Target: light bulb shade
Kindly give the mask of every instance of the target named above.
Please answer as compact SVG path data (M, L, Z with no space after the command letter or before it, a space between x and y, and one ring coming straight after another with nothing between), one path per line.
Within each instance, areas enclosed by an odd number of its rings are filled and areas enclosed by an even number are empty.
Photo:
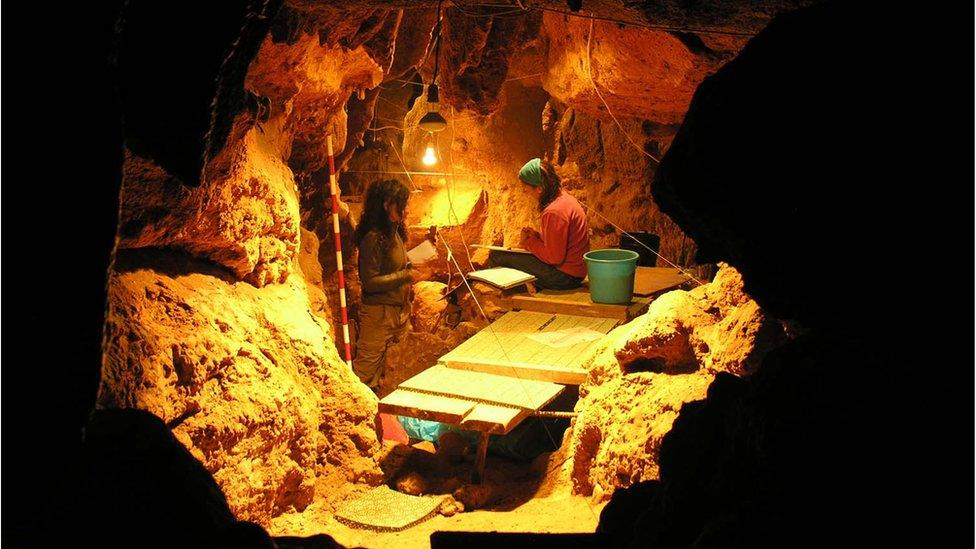
M419 122L419 127L425 131L430 132L438 132L443 130L447 127L447 122L442 115L440 115L436 110L426 113Z
M428 144L426 148L425 153L422 159L422 163L427 166L432 166L437 163L437 159L434 148L432 144Z
M439 114L439 94L437 85L432 83L428 86L427 101L427 108L428 112L421 118L418 125L424 130L431 133L441 131L446 128L447 122L442 115Z

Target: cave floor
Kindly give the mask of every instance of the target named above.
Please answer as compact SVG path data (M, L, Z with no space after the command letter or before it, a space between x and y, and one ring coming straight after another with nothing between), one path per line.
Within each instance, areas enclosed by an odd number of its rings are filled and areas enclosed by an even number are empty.
M360 484L334 485L302 512L292 512L273 519L267 530L274 536L308 536L326 533L344 546L374 548L397 547L429 547L429 536L436 531L539 533L595 533L605 500L571 494L570 467L564 449L540 455L531 463L488 456L484 485L467 485L473 465L469 457L453 466L446 466L439 455L402 445L387 443L385 462L389 485L402 492L416 494L453 494L458 500L476 500L484 502L469 504L477 509L446 516L439 514L408 528L394 532L352 527L337 520L334 514L342 502L356 497L371 488ZM459 492L467 492L473 496L458 496ZM449 501L444 508L451 508Z
M436 531L513 532L551 533L588 533L596 530L600 513L605 503L593 504L588 497L568 495L555 495L550 497L534 498L514 508L507 510L496 510L488 509L459 513L450 517L439 515L398 532L376 532L365 529L352 528L335 520L330 514L311 505L304 513L285 516L277 518L271 531L275 535L290 535L309 536L322 533L328 534L341 544L348 547L384 548L389 547L429 547L429 536Z

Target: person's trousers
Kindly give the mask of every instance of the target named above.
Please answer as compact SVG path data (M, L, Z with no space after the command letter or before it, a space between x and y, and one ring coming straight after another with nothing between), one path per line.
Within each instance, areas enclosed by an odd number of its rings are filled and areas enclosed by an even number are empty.
M362 382L374 390L379 386L379 381L385 369L385 357L387 348L405 334L409 328L410 306L376 305L362 304L360 308L360 324L357 341L357 354L353 362L353 370Z
M532 254L492 250L489 255L488 263L490 267L510 267L534 275L537 279L534 283L541 289L574 289L582 286L583 279L571 276L556 268L543 262Z

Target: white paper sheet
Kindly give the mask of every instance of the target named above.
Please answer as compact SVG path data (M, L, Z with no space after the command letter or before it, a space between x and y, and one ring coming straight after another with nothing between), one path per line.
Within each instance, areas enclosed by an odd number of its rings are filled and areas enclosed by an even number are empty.
M407 252L407 257L410 262L415 265L420 265L438 256L436 248L429 240L426 239L417 246L408 251Z
M589 328L577 326L560 330L545 332L539 332L529 335L528 338L539 343L556 348L566 347L585 342L593 341L602 337L607 334Z

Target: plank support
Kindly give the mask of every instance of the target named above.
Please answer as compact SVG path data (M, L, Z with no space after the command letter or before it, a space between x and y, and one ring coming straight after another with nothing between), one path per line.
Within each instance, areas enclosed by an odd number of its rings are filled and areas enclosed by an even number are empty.
M486 455L490 435L486 432L482 432L477 451L475 469L473 473L473 484L482 484L484 477L484 473L486 461Z

